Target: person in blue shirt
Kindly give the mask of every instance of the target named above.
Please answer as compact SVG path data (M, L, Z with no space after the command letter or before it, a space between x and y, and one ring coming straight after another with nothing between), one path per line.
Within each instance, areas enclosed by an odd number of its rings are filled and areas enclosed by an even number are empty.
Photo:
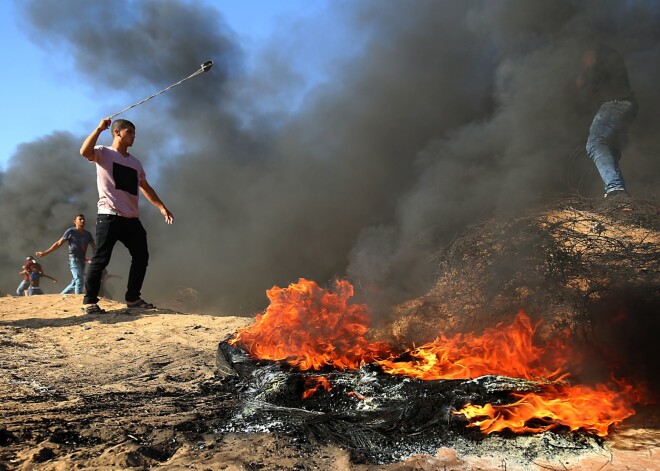
M73 278L70 284L63 290L61 294L68 294L73 293L78 294L82 294L83 290L87 247L90 246L95 250L95 243L92 235L89 231L85 230L85 216L82 214L77 214L73 221L75 226L66 230L61 238L45 251L35 253L39 257L43 257L54 251L66 242L68 242L69 252L69 265Z

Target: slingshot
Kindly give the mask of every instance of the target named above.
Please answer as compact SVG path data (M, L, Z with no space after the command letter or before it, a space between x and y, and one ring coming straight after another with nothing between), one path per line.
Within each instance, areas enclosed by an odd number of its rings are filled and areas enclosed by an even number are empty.
M200 65L199 69L190 75L177 82L170 85L166 88L136 103L131 105L116 113L115 113L108 117L110 120L116 116L142 104L149 100L190 79L198 75L208 72L211 68L213 64L213 61L209 60Z

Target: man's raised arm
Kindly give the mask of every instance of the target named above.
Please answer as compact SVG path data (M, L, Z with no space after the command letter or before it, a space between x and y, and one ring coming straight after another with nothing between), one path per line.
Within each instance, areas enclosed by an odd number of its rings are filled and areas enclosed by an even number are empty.
M81 156L85 157L90 161L94 161L94 148L99 136L102 132L110 127L111 121L109 118L102 119L97 127L85 140L82 145L80 151Z

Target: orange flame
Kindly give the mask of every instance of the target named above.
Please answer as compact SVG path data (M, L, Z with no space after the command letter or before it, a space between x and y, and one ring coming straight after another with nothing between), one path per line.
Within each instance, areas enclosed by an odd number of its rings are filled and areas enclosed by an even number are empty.
M544 349L533 345L532 340L535 330L526 314L520 311L511 325L506 326L499 324L494 328L487 329L483 335L478 337L471 334L458 334L451 338L442 335L432 342L412 350L410 354L415 360L406 362L387 359L378 362L386 373L408 376L425 380L452 379L468 379L490 374L496 374L525 379L542 378L559 380L568 376L561 373L568 355L551 358L546 355ZM545 364L552 364L552 369L548 368Z
M329 381L326 377L320 376L312 376L305 379L305 385L304 383L305 390L303 394L303 399L306 399L314 395L318 389L322 388L327 391L331 391L332 387Z
M517 433L530 432L541 432L561 426L566 426L572 431L580 429L591 432L603 437L607 435L609 427L635 414L635 412L627 395L612 390L600 383L594 388L581 385L559 387L550 385L541 393L513 394L520 399L513 403L506 405L497 405L487 404L483 406L468 404L454 414L461 414L471 421L469 427L478 427L484 433L498 432L507 429ZM534 423L539 425L529 425Z
M302 370L319 370L325 367L340 369L356 369L366 363L377 363L385 373L407 376L424 380L453 379L468 379L490 374L529 379L543 379L556 382L545 386L540 393L514 394L518 401L508 405L466 405L454 414L463 415L470 421L470 425L488 433L509 429L515 432L539 432L562 426L575 430L582 429L605 437L610 426L634 414L631 405L642 400L642 392L618 380L619 393L601 384L594 387L561 385L560 381L568 377L567 368L569 359L576 358L564 338L542 348L533 344L536 328L522 310L510 325L500 324L485 331L483 335L459 334L449 338L442 334L434 341L406 352L411 361L403 361L394 357L388 344L366 340L369 318L367 305L348 303L353 294L353 288L348 281L337 281L334 293L320 288L315 282L302 279L286 288L274 287L266 292L271 302L263 315L258 315L253 325L239 330L229 342L242 348L255 358L285 362ZM329 391L330 384L323 377L311 377L306 385L305 399L322 387Z
M270 304L263 315L257 315L255 324L239 330L229 342L242 348L256 358L286 362L302 370L318 370L327 366L339 369L357 369L363 364L388 355L389 348L387 344L379 342L369 342L364 336L368 329L369 318L367 305L347 303L354 293L352 285L347 281L337 280L334 293L322 289L314 282L301 278L297 284L290 284L288 288L274 287L267 291Z

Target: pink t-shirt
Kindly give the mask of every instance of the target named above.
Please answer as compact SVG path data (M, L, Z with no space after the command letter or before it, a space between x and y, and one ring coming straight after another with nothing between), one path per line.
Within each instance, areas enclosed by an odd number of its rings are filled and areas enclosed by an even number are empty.
M132 218L138 217L139 184L147 178L141 163L133 155L125 156L111 147L103 146L96 146L94 150L97 173L97 184L99 196L98 207L99 214L116 213L123 217Z

